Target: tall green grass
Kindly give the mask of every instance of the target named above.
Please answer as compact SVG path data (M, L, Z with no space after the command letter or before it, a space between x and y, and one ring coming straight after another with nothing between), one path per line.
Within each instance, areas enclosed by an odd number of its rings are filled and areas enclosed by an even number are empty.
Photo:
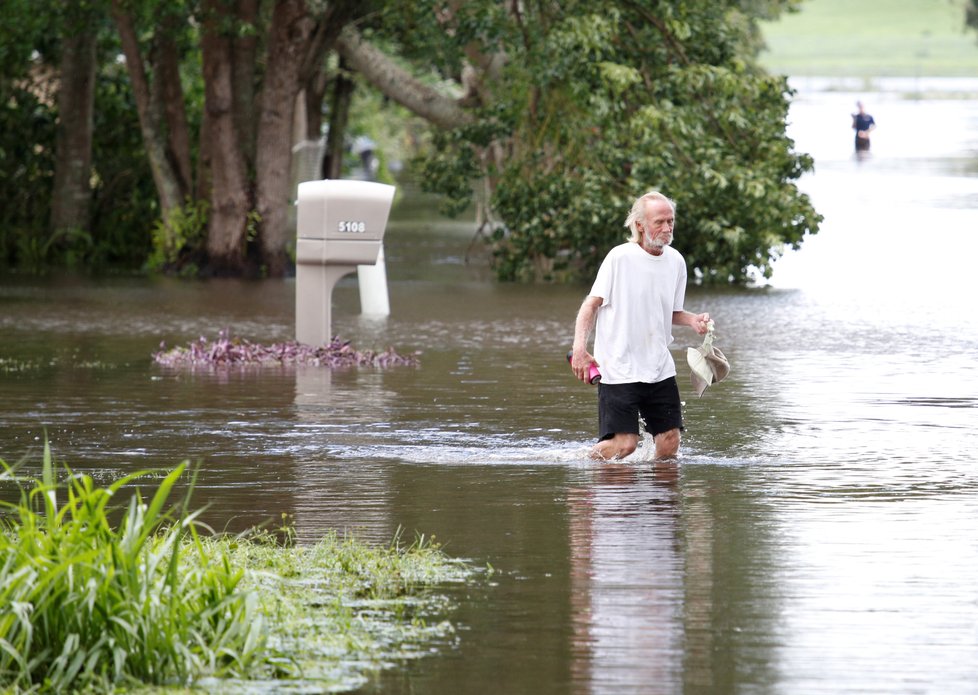
M0 540L0 683L20 689L40 688L61 691L76 688L104 688L125 683L186 684L204 675L245 676L266 641L266 627L254 594L237 589L244 572L231 566L226 554L201 542L193 516L184 508L176 515L166 508L168 496L188 464L182 464L166 476L148 502L136 490L117 525L109 522L110 502L121 489L146 473L132 474L105 488L95 487L89 476L70 475L61 503L49 447L45 446L41 480L21 481L21 503L7 505ZM188 544L198 556L192 564L181 560ZM4 477L10 479L14 472L4 462Z
M141 691L157 686L213 689L219 681L221 690L309 686L324 691L348 690L366 681L365 672L431 653L431 643L452 641L455 629L442 616L450 607L445 596L429 591L434 584L467 581L476 571L465 562L447 558L433 539L422 538L403 546L397 536L389 547L374 548L332 532L310 547L293 544L294 533L288 525L278 534L260 530L234 537L203 533L189 506L190 492L172 507L167 500L187 470L186 461L161 479L154 494L146 500L133 484L146 481L149 472L134 473L106 487L96 487L90 477L67 472L67 481L58 484L49 447L45 445L40 478L21 477L0 459L0 482L20 488L20 500L0 507L0 692ZM126 503L119 500L123 492L133 492Z

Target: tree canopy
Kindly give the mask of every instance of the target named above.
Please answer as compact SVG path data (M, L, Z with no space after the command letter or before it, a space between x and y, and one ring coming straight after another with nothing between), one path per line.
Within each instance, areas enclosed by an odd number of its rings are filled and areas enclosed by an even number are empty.
M459 3L419 2L385 16L402 42L402 55L424 55L435 34L447 37L434 58L442 76L457 75L464 85L466 69L476 72L469 80L472 119L435 136L435 153L423 163L423 183L464 205L469 199L468 181L481 176L489 182L486 219L498 275L505 279L563 279L591 273L610 246L622 241L623 221L634 198L653 187L676 199L680 212L676 245L684 251L691 268L703 281L744 282L752 270L768 275L772 257L817 230L819 216L793 182L813 166L811 158L795 152L784 131L790 92L784 78L765 75L751 63L757 48L756 19L778 10L780 4L706 1L638 2L637 1L528 3L517 12L492 1Z
M745 282L752 273L769 274L773 258L817 230L820 217L794 182L813 165L784 133L790 91L783 77L766 75L753 63L759 44L757 22L794 7L796 0L570 0L518 3L501 0L417 0L412 3L299 0L85 0L71 13L52 0L8 0L0 44L0 196L26 205L4 213L0 252L5 263L24 267L49 262L153 263L162 269L279 275L289 272L291 235L286 214L294 195L292 146L330 132L326 168L339 175L340 138L349 121L349 90L377 90L431 126L408 174L443 197L450 212L476 204L479 232L486 240L500 280L565 281L590 275L608 249L624 238L623 221L633 198L654 187L678 201L677 246L702 282ZM82 90L58 99L66 84L79 85L90 69L92 99ZM89 160L78 123L92 119ZM87 199L90 205L61 205L57 202Z

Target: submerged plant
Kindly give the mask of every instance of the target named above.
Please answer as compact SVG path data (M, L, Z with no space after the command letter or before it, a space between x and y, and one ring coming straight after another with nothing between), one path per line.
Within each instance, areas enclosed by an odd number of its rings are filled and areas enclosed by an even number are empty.
M243 338L231 337L223 330L216 341L210 341L202 337L186 346L168 349L161 342L160 349L153 356L155 362L167 367L186 366L201 366L224 367L255 365L311 365L337 369L362 366L385 368L395 366L418 366L417 355L400 355L392 347L382 352L356 350L349 341L334 338L330 343L318 346L289 341L265 345L253 343Z
M233 559L251 569L245 583L257 591L269 615L269 649L288 656L275 661L279 675L326 690L354 689L367 681L367 672L391 666L393 662L432 654L432 644L454 643L455 627L443 616L451 607L447 596L429 591L433 584L468 581L476 572L467 562L447 558L437 543L420 537L409 546L370 547L352 537L331 532L315 544L284 549L274 543L251 542L235 544ZM267 678L277 677L273 669L268 670Z
M189 492L180 505L167 509L167 499L187 467L186 461L164 477L153 497L146 502L137 489L121 510L109 507L122 489L148 473L134 473L105 488L95 487L89 477L70 473L64 487L57 485L50 450L46 444L40 480L16 477L13 469L0 459L0 481L16 481L22 493L19 503L2 503L0 519L0 690L6 692L110 691L120 687L241 685L247 690L259 686L307 685L330 691L350 689L365 681L364 672L431 652L420 645L452 638L455 630L441 616L449 606L447 598L426 591L432 584L469 579L476 571L466 563L445 557L437 544L422 537L404 548L397 537L389 548L370 548L352 538L330 534L312 546L295 545L293 532L256 531L237 537L202 534L195 513L188 512Z

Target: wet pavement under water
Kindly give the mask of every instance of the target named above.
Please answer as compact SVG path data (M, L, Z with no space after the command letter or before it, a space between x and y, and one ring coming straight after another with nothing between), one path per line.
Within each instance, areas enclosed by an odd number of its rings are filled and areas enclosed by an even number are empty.
M889 94L803 93L792 108L791 131L800 150L814 154L817 170L800 183L826 218L821 233L780 260L771 285L750 290L689 288L686 308L711 311L732 375L697 399L685 381L684 353L700 339L685 329L675 331L687 429L679 462L651 463L641 450L621 464L597 464L586 457L596 427L595 389L574 380L564 358L586 288L494 284L484 264L464 262L472 225L432 218L428 203L399 202L386 236L392 315L384 321L360 317L355 281L345 280L334 294L333 331L362 348L420 351L421 367L331 372L318 369L164 370L149 360L160 343L179 346L222 329L260 343L291 339L294 328L294 283L120 279L0 280L0 458L37 461L46 434L58 459L105 482L136 469L171 466L186 458L203 462L194 500L212 526L237 530L291 516L302 539L313 540L329 529L354 530L364 539L386 544L397 534L435 536L449 553L495 569L489 581L446 590L455 600L456 638L427 657L385 672L362 691L393 693L978 693L978 393L975 253L978 249L978 100L905 100ZM854 160L847 114L860 96L879 122L870 159ZM681 209L676 244L682 249Z

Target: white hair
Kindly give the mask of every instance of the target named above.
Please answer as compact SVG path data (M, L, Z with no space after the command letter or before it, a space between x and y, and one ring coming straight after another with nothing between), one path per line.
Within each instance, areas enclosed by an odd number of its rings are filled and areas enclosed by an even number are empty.
M663 201L669 204L674 215L676 211L676 205L674 201L656 190L651 190L638 198L634 202L630 212L625 221L624 226L630 230L631 234L629 242L639 243L641 236L636 223L640 221L645 221L647 203L652 200L656 200Z

